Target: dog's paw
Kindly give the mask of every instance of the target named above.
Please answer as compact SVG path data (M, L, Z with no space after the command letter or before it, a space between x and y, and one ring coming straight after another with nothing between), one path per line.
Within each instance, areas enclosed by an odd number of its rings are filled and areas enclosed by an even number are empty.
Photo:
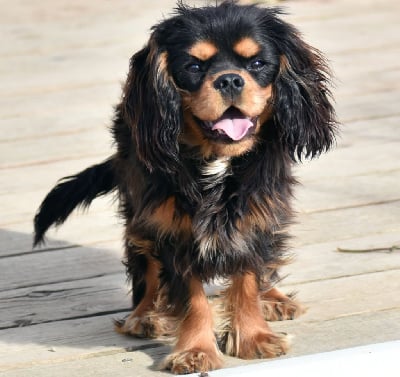
M273 334L270 330L259 328L251 332L247 332L246 335L233 332L226 332L222 338L221 348L224 353L228 355L238 357L244 359L273 358L286 354L289 348L290 343L288 337L284 335Z
M306 308L292 297L291 294L284 299L280 300L272 298L267 298L262 300L262 308L264 315L265 320L269 321L273 321L292 320L298 317L306 312Z
M163 364L163 368L171 371L176 374L186 374L198 372L205 372L216 369L220 368L222 364L220 357L218 353L213 351L205 351L198 349L192 349L179 352L175 352L166 357Z
M130 316L123 320L114 320L115 331L121 334L125 334L134 336L140 338L150 338L150 339L159 337L169 335L174 332L174 325L173 321L168 321L167 318L151 314L150 314L139 317Z
M238 357L244 359L267 358L271 358L278 357L282 355L286 354L289 348L289 342L287 337L283 335L278 335L271 332L260 332L247 339L242 339L239 348Z

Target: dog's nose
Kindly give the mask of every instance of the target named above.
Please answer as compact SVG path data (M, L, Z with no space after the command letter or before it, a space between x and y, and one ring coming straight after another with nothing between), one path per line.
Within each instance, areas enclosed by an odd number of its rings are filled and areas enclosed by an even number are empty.
M230 73L228 74L224 74L218 77L214 82L214 88L220 91L222 95L227 96L233 97L240 94L245 84L244 80L241 76L237 74Z

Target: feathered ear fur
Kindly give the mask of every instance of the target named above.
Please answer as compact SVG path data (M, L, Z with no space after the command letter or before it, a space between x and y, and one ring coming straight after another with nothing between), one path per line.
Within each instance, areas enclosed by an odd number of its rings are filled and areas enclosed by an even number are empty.
M280 61L280 70L275 83L274 101L276 112L276 119L281 129L283 139L287 145L292 160L300 160L304 157L314 157L327 150L331 147L334 141L334 135L336 128L335 112L330 101L330 92L328 87L330 83L330 72L321 53L304 42L295 28L287 25L285 35L279 44L281 56Z
M153 36L147 46L134 55L130 62L130 70L124 91L123 104L124 116L131 128L133 140L135 144L137 155L141 161L150 171L161 170L169 173L177 171L179 162L178 155L178 137L182 123L181 116L181 98L167 70L167 52L160 50Z

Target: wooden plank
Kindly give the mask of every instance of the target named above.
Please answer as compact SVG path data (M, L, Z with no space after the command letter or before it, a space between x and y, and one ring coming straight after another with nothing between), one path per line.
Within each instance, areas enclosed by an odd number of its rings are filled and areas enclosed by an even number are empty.
M82 157L101 156L110 156L115 152L110 148L111 138L106 131L101 132L101 126L99 131L95 130L82 131L79 135L73 134L69 134L56 137L52 135L49 137L44 136L36 139L33 143L32 140L23 140L5 143L2 145L0 169L17 167L22 165L37 164L41 161L63 160L67 160L71 158ZM20 150L17 155L12 152L16 150ZM79 137L79 143L76 142Z
M125 269L121 262L123 255L122 249L117 248L121 242L113 242L111 243L99 243L92 247L64 246L60 249L45 251L39 251L6 257L3 254L0 258L0 269L2 273L0 277L0 292L9 292L15 289L67 282L75 280L83 280L117 273L122 274Z
M0 292L0 309L2 313L0 328L4 328L24 326L47 322L51 322L69 319L92 317L104 314L117 313L127 311L131 308L131 299L129 295L125 276L122 272L98 277L63 282L47 285L38 285L31 287L22 288L11 291Z
M150 27L155 21L160 19L162 13L169 11L175 6L176 2L172 0L163 0L159 1L149 0L146 4L142 3L140 7L135 4L125 4L123 11L111 6L104 0L96 2L96 7L91 2L85 6L75 0L71 2L63 0L59 1L55 4L48 0L37 4L30 4L25 1L18 3L11 7L4 3L3 10L2 27L6 40L13 41L2 46L2 54L6 56L13 55L45 54L58 53L67 50L78 50L87 46L100 46L107 47L121 40L132 43L142 35L147 35ZM78 21L87 14L86 22ZM20 28L15 28L15 24L20 25Z
M287 321L270 323L275 332L285 332L293 336L293 340L290 352L289 357L330 351L363 345L398 340L400 339L400 308L392 308L382 311L357 313L353 315L339 317L331 320L319 322L317 321L307 321L305 316L299 318L293 321Z
M99 109L97 114L89 109L80 113L75 112L73 116L67 117L62 115L50 114L42 117L38 116L29 118L29 122L27 121L26 114L21 113L19 117L4 119L0 119L0 129L7 129L7 132L0 135L0 147L4 144L21 140L34 142L38 139L54 136L56 141L59 136L74 134L79 138L80 132L91 132L94 134L102 134L107 133L107 128L110 124L112 111L110 104ZM27 127L27 123L29 123L29 127Z
M154 347L160 342L141 339L120 335L113 331L112 322L116 315L105 315L92 318L87 318L42 324L31 326L0 330L0 371L4 370L29 367L34 365L60 363L67 361L109 354L124 353L128 350L132 351L141 347Z
M115 211L111 210L105 212L97 211L90 212L86 214L79 211L72 215L65 224L58 228L50 228L46 235L50 248L56 242L81 245L89 245L100 242L118 241L122 240L123 229ZM18 239L18 245L1 245L0 250L7 254L32 250L33 220L34 212L32 212L32 217L25 220L9 224L3 227L5 230L5 239ZM17 233L17 237L7 237L9 231Z
M315 2L289 0L283 4L290 12L289 17L297 22L297 24L305 25L311 22L323 22L329 19L333 20L347 18L351 18L355 21L358 20L358 22L363 23L364 16L372 13L389 14L393 15L396 9L400 9L398 2L390 0L383 0L379 2L379 7L374 0L355 0L351 1L341 0L335 0L335 2L331 2L319 1L316 7ZM320 34L324 29L314 28L313 34ZM342 42L341 38L336 40Z
M0 195L9 194L12 192L17 196L23 197L23 194L29 191L33 192L40 191L38 197L39 201L56 183L62 177L73 175L81 171L90 166L103 161L110 155L104 153L101 157L97 154L93 156L84 157L82 156L76 156L67 160L57 159L52 161L48 160L39 161L36 166L33 162L17 166L0 169Z
M302 214L298 216L298 221L292 228L292 232L296 238L298 246L303 245L356 238L366 235L384 233L400 233L400 225L399 221L400 215L400 201L393 203L387 203L361 207L348 208L326 212L318 212L306 214Z
M286 292L290 290L287 286L291 286L295 291L297 285L309 282L315 282L330 279L335 279L374 273L389 270L396 270L400 269L400 250L389 251L391 247L396 245L400 246L400 237L399 233L382 233L344 240L340 238L334 241L329 242L298 247L294 247L292 250L294 261L282 268L281 275L285 277L281 283ZM338 248L349 250L353 250L356 252L338 252ZM381 251L367 251L376 248L385 249Z
M307 189L307 182L317 180L329 180L333 182L338 179L345 179L350 180L355 176L366 176L386 174L399 170L399 161L398 157L400 153L397 141L390 141L382 143L377 141L365 143L361 149L349 142L344 144L315 160L298 165L295 171Z
M382 118L375 118L355 121L347 123L343 128L340 134L345 141L343 144L348 146L347 142L352 142L355 147L360 146L365 147L365 142L368 142L374 146L377 144L395 142L400 141L400 136L398 127L400 120L400 116L385 116ZM372 160L375 156L371 156Z
M296 284L295 286L287 286L286 289L292 288L298 291L299 299L308 307L308 311L304 316L305 320L312 322L329 321L335 318L351 316L355 316L362 313L369 313L378 312L391 309L400 309L400 297L393 292L400 292L400 269L396 269L378 272L373 272L366 274L314 281L307 283ZM400 336L399 332L396 336Z
M345 180L339 179L320 180L317 176L313 176L314 181L306 182L295 190L296 204L295 208L302 213L309 213L327 211L343 208L358 207L377 204L390 203L400 201L400 193L398 187L398 182L400 182L400 166L399 170L395 171L379 173L363 176L353 176Z
M119 102L121 91L120 84L114 81L111 83L98 83L88 87L78 87L58 92L45 92L32 98L30 94L1 98L2 119L26 118L28 129L29 125L28 119L32 118L37 119L46 119L46 117L66 117L71 121L76 115L79 120L83 114L86 116L93 114L97 117L101 114L105 120L111 119L113 112L113 105ZM82 124L78 124L78 127L82 128ZM22 101L25 106L20 106ZM49 123L47 127L52 126Z
M379 56L371 50L340 56L336 55L332 61L332 68L334 72L334 80L335 86L333 91L336 97L343 101L357 95L361 95L368 93L399 90L399 67L397 60L400 55L400 51L398 47L393 47L386 50L384 55Z
M351 121L355 121L363 119L369 119L392 116L399 116L399 111L397 99L400 94L400 89L396 89L386 92L367 93L363 95L355 95L350 98L346 98L346 101L341 101L337 98L338 102L336 107L339 118L342 122L346 123Z
M163 348L157 347L146 349L142 352L116 353L111 352L111 355L95 355L85 355L72 361L67 360L63 362L55 363L56 364L44 362L42 366L40 362L33 365L3 372L4 377L12 377L32 375L36 377L63 377L75 375L79 370L79 376L84 377L91 377L124 376L147 377L164 375L166 376L171 375L164 372L160 372L158 366L162 359L166 356L168 348Z
M297 23L305 37L311 44L317 47L323 46L323 49L329 54L349 54L356 50L381 49L382 45L387 46L398 46L399 39L398 28L398 12L394 11L400 7L392 1L381 4L382 8L378 9L375 7L365 7L359 2L353 12L348 8L347 3L343 4L346 14L340 14L336 17L329 16L327 17L320 16L303 23ZM385 24L385 29L380 26ZM380 32L375 32L378 28Z
M0 98L10 97L40 96L46 93L57 93L62 91L113 84L117 85L125 76L128 70L130 57L133 53L136 46L130 46L130 52L127 46L117 40L108 46L97 46L91 47L89 43L86 47L80 50L72 50L63 54L33 55L29 57L29 62L19 56L11 56L3 57L2 65L12 67L12 71L7 74L0 71L0 77L2 81L0 92ZM138 43L138 50L142 45ZM100 93L92 93L95 95Z
M49 185L47 191L47 192L41 191L22 193L17 206L13 202L15 195L6 195L2 197L6 204L0 220L0 226L13 228L14 224L24 223L28 222L30 234L33 230L33 219L42 201L53 186ZM114 201L117 194L113 193L103 197L97 198L92 204L88 210L76 209L74 213L71 215L71 219L79 218L85 219L86 216L90 216L90 220L94 226L99 221L94 221L95 217L99 215L99 219L108 218L107 224L110 224L110 220L113 224L118 223L117 205ZM9 198L11 202L6 202ZM69 218L67 224L71 221ZM64 225L59 229L63 229ZM7 244L3 244L4 248Z
M33 226L31 223L30 231L29 233L25 233L4 229L0 229L0 245L1 257L5 259L11 256L16 256L18 255L36 252L38 253L44 249L50 249L54 250L57 249L70 248L77 247L77 245L63 241L48 239L44 246L38 246L34 251L32 250L33 236Z

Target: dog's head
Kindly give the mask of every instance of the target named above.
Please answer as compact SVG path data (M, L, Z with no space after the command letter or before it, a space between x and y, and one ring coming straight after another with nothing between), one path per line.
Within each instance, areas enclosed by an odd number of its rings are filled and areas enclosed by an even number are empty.
M317 155L331 146L335 127L334 111L329 100L329 74L323 58L319 52L308 45L301 39L297 30L279 18L279 10L254 6L241 6L231 2L225 2L220 5L201 8L192 8L181 5L177 8L177 14L155 26L147 46L132 57L130 71L124 93L123 106L125 117L131 126L138 156L150 170L157 169L172 172L179 169L179 145L184 144L196 147L204 157L217 156L239 156L254 148L264 134L263 127L276 127L277 142L280 142L294 160Z

